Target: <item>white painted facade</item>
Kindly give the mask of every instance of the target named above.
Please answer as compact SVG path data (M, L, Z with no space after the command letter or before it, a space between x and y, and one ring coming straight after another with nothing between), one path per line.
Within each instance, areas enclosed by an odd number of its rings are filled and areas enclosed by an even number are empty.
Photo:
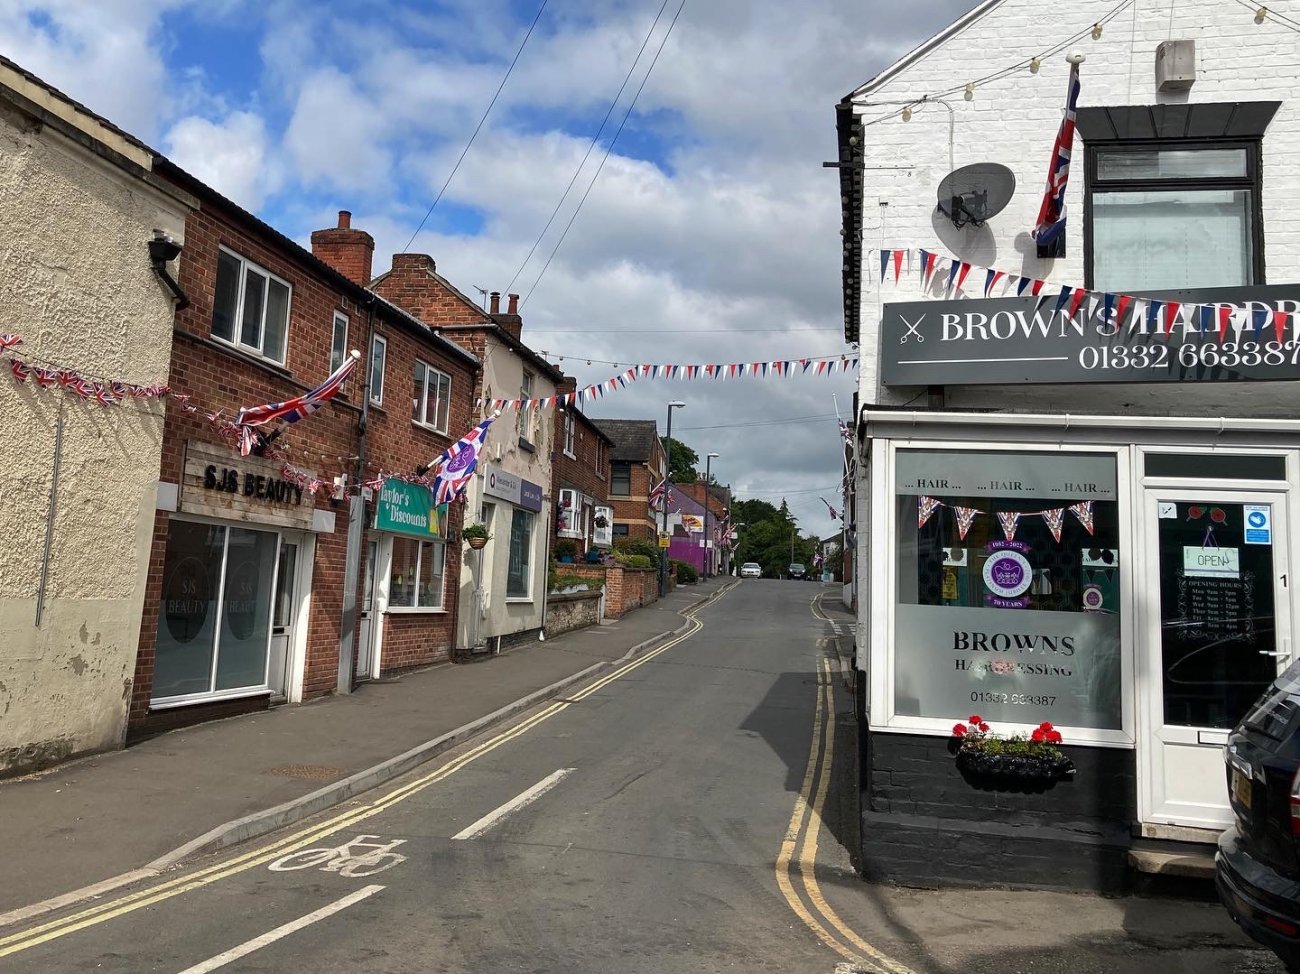
M947 736L960 713L929 719L907 714L899 701L897 674L906 636L900 635L900 553L908 517L896 477L905 451L1093 454L1113 458L1123 569L1112 596L1121 607L1121 721L1109 730L1071 728L1066 737L1074 743L1133 750L1138 783L1137 816L1148 835L1170 827L1216 831L1230 822L1222 760L1223 728L1180 726L1163 712L1161 640L1165 638L1159 591L1170 567L1161 561L1162 511L1172 503L1180 514L1198 503L1233 503L1239 511L1263 502L1273 513L1272 572L1261 584L1275 601L1274 637L1279 670L1291 661L1300 603L1285 577L1300 568L1300 422L1300 383L1290 381L976 385L955 382L937 390L882 385L880 323L884 306L896 302L952 300L942 286L951 257L977 265L963 291L972 301L983 299L984 267L1048 281L1044 294L1085 282L1085 144L1076 137L1067 197L1067 256L1041 260L1031 237L1066 96L1069 51L1083 52L1079 108L1280 101L1262 139L1260 185L1265 273L1255 284L1295 283L1300 227L1288 211L1300 191L1300 61L1300 35L1275 22L1256 23L1249 8L1216 0L1163 0L1130 4L1094 38L1088 29L1115 4L997 0L988 2L853 93L851 100L863 126L864 181L859 384L865 447L858 477L859 662L867 684L866 717L871 732ZM982 161L1000 163L1014 172L1018 186L1008 207L981 227L956 228L936 207L936 190L947 172ZM1170 39L1194 39L1197 71L1189 91L1159 91L1156 82L1156 46ZM1278 474L1246 481L1227 462L1178 476L1157 476L1161 455L1211 456L1275 458ZM1079 33L1066 50L966 92L966 85L1028 60ZM881 249L909 248L899 283L881 279ZM917 249L938 252L939 284L923 290ZM999 728L1029 732L1030 723Z
M554 513L552 490L552 452L554 448L554 417L551 409L520 412L509 408L491 425L476 473L466 493L465 525L484 519L492 538L478 553L465 546L460 581L456 647L486 646L496 648L498 637L541 628L544 620L551 524ZM555 396L555 383L542 368L524 358L504 341L489 332L483 357L483 393L480 420L490 415L490 400L521 398L528 387L532 398ZM527 543L523 548L527 558L527 588L521 587L517 571L512 578L512 536L518 511L532 523ZM513 503L505 486L510 477L539 487L541 496L540 510L531 511L526 504ZM502 475L499 490L489 486L494 474Z
M16 383L7 374L0 384L0 410L7 434L0 443L0 495L3 499L5 542L0 548L0 774L37 767L78 754L122 745L139 638L160 464L164 408L158 400L134 400L109 408L81 401L63 390ZM0 66L0 231L6 244L0 279L6 305L0 331L24 338L13 355L47 365L73 368L91 376L147 385L167 382L174 312L172 296L151 269L147 243L159 229L183 243L185 214L195 203L150 175L151 153L20 74ZM62 437L56 461L56 428L62 423ZM51 498L56 462L59 480Z

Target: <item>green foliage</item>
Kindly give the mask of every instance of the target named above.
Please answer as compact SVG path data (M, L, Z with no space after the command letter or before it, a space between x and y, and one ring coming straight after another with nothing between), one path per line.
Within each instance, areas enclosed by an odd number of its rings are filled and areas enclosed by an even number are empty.
M556 592L568 587L586 584L590 588L598 587L596 581L587 577L570 573L565 573L552 570L548 575L548 592Z
M650 569L655 567L648 556L633 554L628 554L619 559L620 563L623 567L638 569Z
M700 479L696 466L699 462L699 455L691 448L675 438L662 437L661 441L669 460L670 477L673 482L678 484L693 483Z
M694 584L698 579L698 574L694 566L686 562L675 560L671 560L670 564L675 570L678 582L682 584Z
M575 541L571 539L561 539L554 544L554 554L557 560L561 560L567 558L571 560L575 558L578 551L578 547Z
M761 566L765 577L779 577L786 574L790 563L801 562L811 570L813 556L819 543L818 537L800 537L796 522L783 499L779 508L763 500L735 501L732 507L733 522L744 525L737 529L739 536L735 555L733 559L735 563L755 562Z
M650 567L659 568L660 550L653 540L620 538L615 540L614 547L615 556L622 564L622 559L630 555L637 555L649 559Z
M462 538L467 539L479 537L490 540L490 535L486 526L480 523L472 523L464 527L461 532Z

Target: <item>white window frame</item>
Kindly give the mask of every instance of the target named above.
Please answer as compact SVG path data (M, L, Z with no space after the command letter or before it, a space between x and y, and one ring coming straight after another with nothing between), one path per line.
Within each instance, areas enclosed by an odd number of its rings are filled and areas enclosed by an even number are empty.
M533 410L522 403L517 411L517 417L516 428L518 437L529 445L533 445L530 435L530 421ZM535 386L535 374L525 369L522 373L520 389L520 400L532 400Z
M333 317L333 328L331 345L330 374L341 366L348 356L348 339L349 317L341 311L335 310ZM342 340L341 345L338 340L340 325L342 326Z
M383 578L385 602L384 613L391 614L447 614L447 546L445 541L432 537L426 539L407 535L391 534L387 540L384 562L386 567ZM418 585L423 559L423 546L427 544L440 545L443 549L441 583L439 587L439 604L435 606L399 606L391 604L392 592L392 573L396 543L399 539L417 544L417 556L415 572L417 583L415 591L418 600Z
M269 676L271 638L274 634L273 616L274 612L274 599L279 583L280 550L284 542L283 532L259 523L230 522L214 518L173 513L169 520L218 526L224 529L221 578L217 590L217 605L223 604L228 562L230 529L243 528L277 536L270 590L272 602L268 623L263 680L261 684L221 690L212 690L162 697L150 697L149 710L171 709L197 703L264 695L270 693ZM214 684L220 657L219 628L218 639L211 648L212 660L210 683Z
M533 603L534 586L534 577L536 570L536 548L538 517L537 513L518 507L511 507L511 524L506 551L507 567L505 588L507 593L506 604L519 603ZM527 595L509 595L510 580L509 575L509 564L510 550L512 546L514 516L515 512L521 512L531 518L527 548L528 552L528 562L525 578L527 585Z
M382 407L383 403L384 387L387 357L387 339L376 333L373 337L370 353L369 398L371 404ZM381 359L376 377L375 360L375 353L382 349Z
M236 306L233 318L231 338L223 338L212 331L211 335L214 340L279 365L284 365L287 359L290 323L292 318L293 287L288 281L227 247L221 246L218 251L240 262L240 268ZM282 285L288 290L284 336L284 345L278 358L267 353L262 346L265 341L266 307L270 291L269 286L264 290L262 304L258 346L246 345L242 340L242 327L247 274L250 270L266 278ZM215 292L214 288L214 311L215 315Z
M563 451L566 456L571 459L576 459L575 447L576 429L576 420L571 410L564 410L564 440Z
M1020 442L972 443L942 440L875 439L872 443L870 474L870 537L876 540L868 547L872 585L868 660L869 728L873 730L951 737L954 719L896 715L894 707L894 657L898 587L895 467L898 450L931 450L947 452L972 452L1087 453L1110 455L1116 457L1117 510L1121 533L1121 562L1135 566L1120 574L1121 730L1059 727L1067 742L1131 749L1136 745L1135 680L1136 654L1135 628L1137 617L1134 587L1139 555L1137 525L1134 519L1131 448L1069 442L1046 443ZM998 730L1008 734L1031 733L1035 725L999 722Z
M423 418L417 419L413 417L412 422L422 428L446 435L448 431L450 419L450 404L452 397L452 376L418 358L416 362L425 369L419 409L419 414L422 418L428 414L428 400L431 374L435 374L447 380L447 399L446 420L442 426L427 422Z

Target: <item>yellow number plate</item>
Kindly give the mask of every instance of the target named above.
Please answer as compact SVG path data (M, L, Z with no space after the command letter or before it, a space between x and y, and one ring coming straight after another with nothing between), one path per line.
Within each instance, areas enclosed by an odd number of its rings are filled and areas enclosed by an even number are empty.
M1252 783L1250 778L1234 767L1232 774L1232 791L1234 799L1241 805L1247 809L1251 808L1251 793Z

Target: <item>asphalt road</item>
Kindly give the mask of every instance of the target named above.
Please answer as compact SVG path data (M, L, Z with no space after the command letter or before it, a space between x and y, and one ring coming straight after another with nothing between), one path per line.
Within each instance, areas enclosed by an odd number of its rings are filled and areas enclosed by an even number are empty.
M851 712L829 644L830 627L811 603L826 590L812 583L747 580L697 613L699 628L405 778L269 841L235 850L0 939L0 971L202 973L207 971L416 972L652 972L777 971L795 974L858 970L911 974L998 971L1128 974L1280 971L1267 954L1248 948L1214 904L1110 901L1089 897L1002 893L925 893L867 888L852 872Z

